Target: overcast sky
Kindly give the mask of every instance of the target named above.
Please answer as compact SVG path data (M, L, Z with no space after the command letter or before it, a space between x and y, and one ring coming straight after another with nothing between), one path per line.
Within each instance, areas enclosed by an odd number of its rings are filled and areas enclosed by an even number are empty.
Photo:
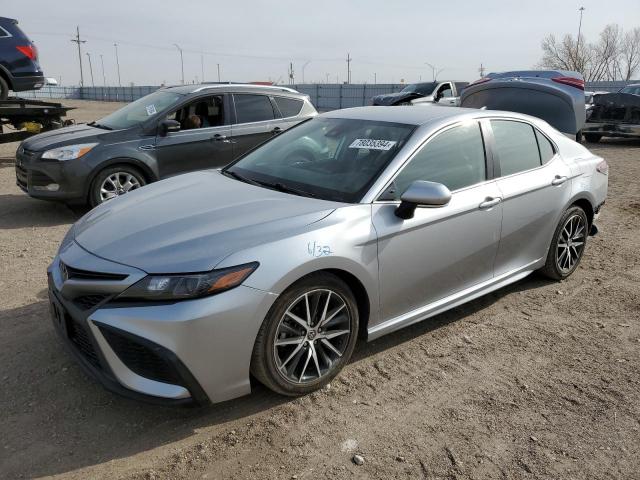
M117 75L114 42L119 44L118 49L122 84L151 85L180 83L180 57L174 42L184 49L185 81L202 80L201 55L204 61L204 80L215 81L219 62L223 81L287 81L288 61L293 61L297 83L302 81L302 65L309 62L303 72L306 82L346 80L346 54L351 53L352 83L373 83L375 73L378 83L430 80L432 75L428 62L443 70L440 79L475 80L481 63L490 71L533 67L541 56L540 41L547 34L577 33L580 5L585 7L582 30L588 40L594 40L607 23L618 23L626 30L640 25L640 0L617 0L613 3L600 0L586 0L580 3L563 0L512 1L502 0L431 2L424 0L295 0L237 0L230 2L203 0L162 1L134 0L3 1L1 15L18 19L21 27L38 46L45 75L55 77L64 84L78 84L80 78L76 45L70 41L78 24L82 40L85 85L91 84L87 53L91 55L95 85L104 84L99 55L103 55L106 84L117 85Z

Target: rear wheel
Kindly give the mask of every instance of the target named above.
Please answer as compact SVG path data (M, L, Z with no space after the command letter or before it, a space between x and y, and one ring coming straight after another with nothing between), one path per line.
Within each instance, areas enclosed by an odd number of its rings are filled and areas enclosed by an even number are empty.
M585 140L589 143L597 143L601 140L602 136L603 135L591 133L585 133L584 136Z
M3 79L5 78L0 77L0 100L3 100L8 98L9 88L7 82Z
M251 372L261 383L278 393L291 396L307 394L322 387L335 377L349 360L356 342L359 318L355 299L349 287L339 278L326 272L308 276L295 284L280 295L264 321L256 340L251 362Z
M549 249L545 266L540 271L545 275L555 280L561 280L571 275L577 267L583 255L588 234L588 219L586 214L583 209L577 206L572 206L563 215L556 229Z
M145 178L137 168L129 165L117 165L105 169L98 173L92 184L89 196L90 204L93 207L141 187L146 184Z

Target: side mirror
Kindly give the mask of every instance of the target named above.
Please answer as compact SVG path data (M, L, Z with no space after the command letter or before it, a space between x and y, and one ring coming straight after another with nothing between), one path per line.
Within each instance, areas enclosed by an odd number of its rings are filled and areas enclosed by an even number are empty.
M160 134L165 137L168 133L180 131L181 127L180 121L173 120L164 120L159 124L160 130Z
M451 191L444 185L439 183L426 181L414 181L401 196L401 202L394 214L403 219L408 219L413 218L417 205L429 207L441 207L448 204L451 198Z
M437 101L434 96L435 95L430 95L425 97L425 101L430 102L435 102Z

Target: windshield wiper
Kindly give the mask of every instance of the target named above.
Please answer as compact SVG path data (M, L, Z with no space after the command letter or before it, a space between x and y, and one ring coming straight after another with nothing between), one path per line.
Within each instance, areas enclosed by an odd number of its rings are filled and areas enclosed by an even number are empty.
M99 124L94 121L87 124L88 126L92 126L98 128L109 130L113 130L113 128L100 124Z
M233 178L240 181L254 185L261 185L261 183L251 179L243 176L233 171L228 170L224 170L220 172L226 176Z
M312 197L316 197L316 195L310 192L299 189L294 188L283 184L279 182L272 183L264 182L258 182L263 186L277 190L285 193L289 193L301 196Z

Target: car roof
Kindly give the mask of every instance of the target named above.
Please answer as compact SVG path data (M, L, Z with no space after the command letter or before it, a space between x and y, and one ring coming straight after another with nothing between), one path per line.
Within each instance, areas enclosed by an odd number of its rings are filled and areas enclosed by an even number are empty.
M486 112L476 109L433 105L428 106L375 106L359 107L335 110L321 114L319 117L367 120L416 125L421 125L438 120L443 120L448 118L468 116L471 114L477 115Z
M214 92L218 91L222 93L229 92L240 92L263 93L269 92L274 93L293 94L303 96L301 93L291 88L280 86L274 86L254 84L237 84L231 83L209 84L199 84L185 85L165 87L165 90L185 95L195 93L209 91Z

